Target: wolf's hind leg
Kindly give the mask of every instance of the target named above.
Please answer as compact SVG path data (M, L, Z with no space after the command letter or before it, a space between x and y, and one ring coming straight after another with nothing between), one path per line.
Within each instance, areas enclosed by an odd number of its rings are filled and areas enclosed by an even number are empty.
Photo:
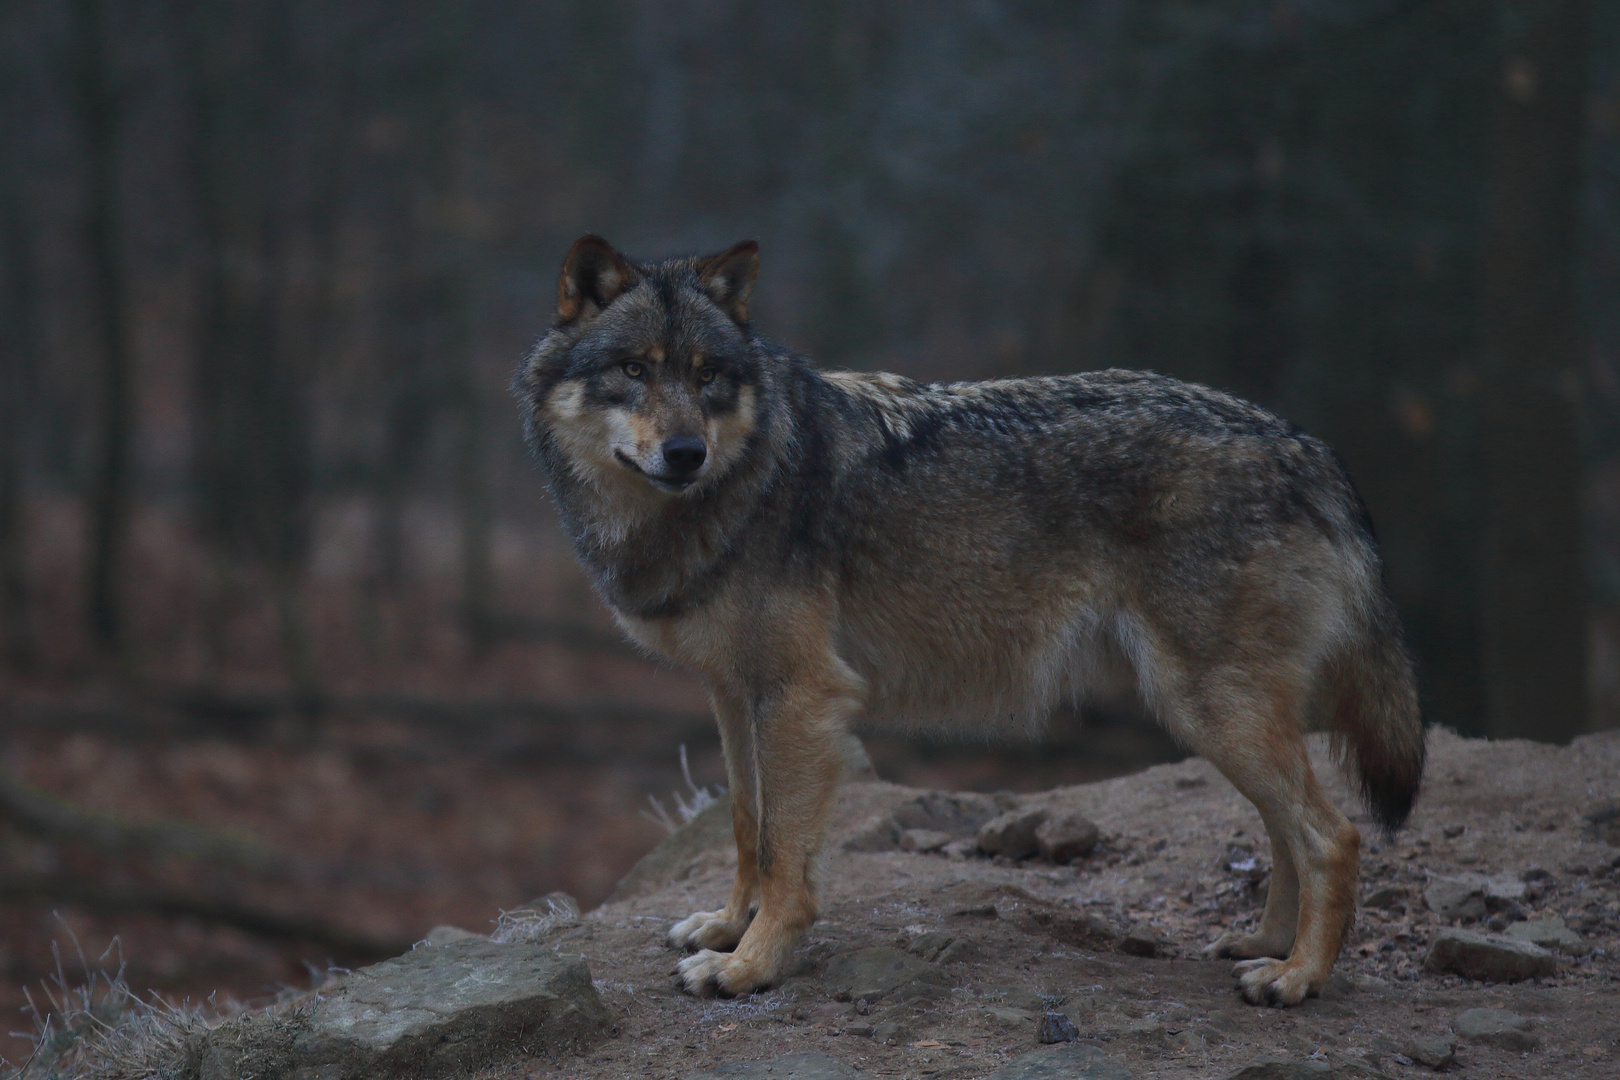
M743 936L755 914L759 895L758 853L758 824L755 814L755 781L752 768L752 745L749 738L745 708L727 696L715 693L712 697L727 765L734 837L739 863L727 903L721 910L696 912L672 926L667 937L671 946L687 951L705 950L730 951Z
M1224 685L1212 686L1185 704L1200 718L1187 733L1196 746L1258 809L1272 839L1274 867L1283 868L1285 853L1296 883L1291 891L1283 878L1275 877L1258 933L1223 942L1234 956L1248 952L1256 957L1236 966L1243 997L1253 1004L1293 1005L1318 992L1327 979L1352 919L1359 868L1359 834L1323 791L1310 766L1296 716L1297 693L1259 691L1248 676L1236 672ZM1291 947L1284 949L1283 936L1292 936ZM1286 950L1286 959L1269 959Z

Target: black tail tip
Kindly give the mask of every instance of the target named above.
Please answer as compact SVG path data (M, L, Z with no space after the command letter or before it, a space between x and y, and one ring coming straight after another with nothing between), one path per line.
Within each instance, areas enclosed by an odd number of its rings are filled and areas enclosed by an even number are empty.
M1364 787L1367 805L1376 821L1386 833L1394 833L1402 827L1409 817L1417 798L1418 784L1414 781L1403 778L1399 780L1368 780Z

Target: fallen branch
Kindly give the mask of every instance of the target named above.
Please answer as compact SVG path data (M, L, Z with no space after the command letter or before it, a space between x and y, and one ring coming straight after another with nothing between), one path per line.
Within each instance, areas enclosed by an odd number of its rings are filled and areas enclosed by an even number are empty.
M23 831L55 841L79 843L105 854L123 856L131 854L166 855L219 863L263 874L282 869L282 861L266 848L250 838L229 835L176 821L129 822L117 817L86 810L34 788L8 772L0 771L0 815Z
M144 913L173 918L186 917L236 928L262 938L310 943L352 958L379 958L395 956L411 949L412 939L377 937L317 920L223 900L135 886L121 886L70 875L7 875L0 883L0 902L72 904L101 915Z

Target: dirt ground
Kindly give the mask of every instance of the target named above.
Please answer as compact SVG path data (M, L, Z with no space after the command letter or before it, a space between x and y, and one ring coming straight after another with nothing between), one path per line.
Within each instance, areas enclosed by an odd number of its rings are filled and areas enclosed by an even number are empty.
M687 744L694 781L713 786L725 776L712 719L692 706L701 695L680 672L597 658L582 673L622 693L612 706L579 705L580 719L541 721L514 692L512 709L487 707L438 687L436 714L426 719L354 709L327 717L314 744L301 744L233 720L188 727L172 708L135 709L115 699L64 704L62 696L0 694L0 767L52 798L120 821L192 824L261 845L286 863L276 874L249 874L194 860L156 859L137 851L123 858L0 826L0 1014L0 1059L27 1058L33 1017L20 1011L57 971L53 945L63 955L66 981L82 980L75 941L92 966L115 939L119 947L106 960L144 1001L154 991L171 1000L262 1002L289 988L302 989L329 966L351 967L387 957L249 932L217 921L153 910L109 910L16 888L22 875L66 875L110 889L157 889L324 922L335 928L397 943L417 941L435 924L451 923L487 933L500 913L554 890L566 890L588 908L604 900L624 873L666 834L650 816L649 794L674 811L672 792L686 792L677 750ZM882 775L915 785L1028 791L1123 773L1182 755L1155 727L1059 714L1039 748L1029 741L969 747L878 738L867 744Z
M1448 1074L1478 1080L1516 1077L1611 1078L1620 1074L1620 836L1585 817L1620 798L1620 731L1584 737L1570 747L1466 740L1435 731L1424 794L1406 830L1383 838L1358 807L1352 817L1364 833L1363 897L1391 886L1407 890L1392 908L1363 907L1326 993L1293 1010L1250 1008L1236 994L1228 962L1201 959L1199 950L1229 925L1253 925L1261 908L1255 881L1270 857L1256 813L1206 761L1191 759L1122 778L1024 797L1022 804L1080 810L1101 826L1103 842L1093 855L1072 866L932 854L844 850L879 815L918 797L918 791L876 781L849 784L841 797L825 878L822 914L803 949L801 969L780 988L738 1001L696 1000L671 988L675 956L661 941L670 922L722 901L735 857L721 847L685 860L651 892L598 906L557 947L586 956L604 999L619 1019L617 1036L588 1055L522 1062L491 1075L501 1080L541 1077L683 1077L722 1064L817 1050L875 1076L975 1078L1036 1047L1036 1015L1054 1007L1137 1077L1218 1077L1261 1057L1350 1061L1396 1078L1429 1073L1409 1055L1414 1037L1447 1038L1457 1014L1477 1006L1511 1010L1529 1019L1536 1047L1525 1052L1463 1042ZM1468 872L1522 877L1538 868L1523 904L1497 921L1559 915L1593 947L1588 956L1561 960L1556 976L1510 985L1483 984L1421 970L1428 943L1444 923L1422 902L1422 888L1433 877ZM826 972L839 956L870 947L914 947L927 932L970 942L968 959L932 965L932 990L841 1001ZM1086 932L1090 920L1159 938L1170 956L1134 956ZM1320 743L1312 746L1317 769L1347 812L1357 806Z

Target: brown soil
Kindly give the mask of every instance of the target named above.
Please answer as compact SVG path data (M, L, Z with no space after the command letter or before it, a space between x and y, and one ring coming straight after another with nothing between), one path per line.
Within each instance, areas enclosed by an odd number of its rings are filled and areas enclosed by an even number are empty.
M1479 1005L1509 1009L1532 1019L1540 1046L1527 1053L1463 1044L1451 1072L1475 1080L1516 1077L1607 1078L1620 1074L1620 854L1582 816L1620 796L1620 731L1585 737L1570 748L1464 740L1436 731L1425 793L1408 827L1393 840L1381 837L1364 814L1354 817L1364 834L1363 893L1394 884L1410 890L1405 912L1363 909L1325 995L1289 1011L1249 1007L1235 993L1228 962L1201 959L1198 951L1225 927L1254 924L1259 908L1256 890L1232 862L1269 856L1255 811L1199 758L1025 800L1081 810L1101 826L1105 842L1095 855L1071 867L918 854L845 852L840 844L872 816L917 794L881 781L849 784L841 798L824 885L822 915L803 949L804 969L776 990L738 1001L697 1000L671 989L675 959L661 939L671 921L722 901L735 855L722 849L697 856L654 892L600 906L558 944L587 958L606 1002L619 1018L618 1036L587 1056L525 1062L494 1074L504 1080L532 1077L682 1077L719 1064L820 1050L876 1076L977 1078L1036 1045L1031 992L1057 1004L1090 1040L1142 1077L1217 1077L1259 1057L1350 1059L1398 1078L1429 1071L1398 1058L1414 1036L1445 1036L1456 1014ZM1480 984L1420 970L1428 940L1443 924L1423 906L1420 890L1429 877L1466 871L1517 875L1537 866L1552 873L1523 916L1560 915L1596 949L1588 957L1560 962L1557 976L1513 985ZM952 988L946 997L909 1003L839 1001L824 987L820 971L834 954L871 946L903 946L924 929L974 941L978 957L942 967ZM1150 928L1179 953L1169 958L1140 958L1074 932L1087 914L1120 928ZM1318 743L1315 762L1342 807L1356 805Z

